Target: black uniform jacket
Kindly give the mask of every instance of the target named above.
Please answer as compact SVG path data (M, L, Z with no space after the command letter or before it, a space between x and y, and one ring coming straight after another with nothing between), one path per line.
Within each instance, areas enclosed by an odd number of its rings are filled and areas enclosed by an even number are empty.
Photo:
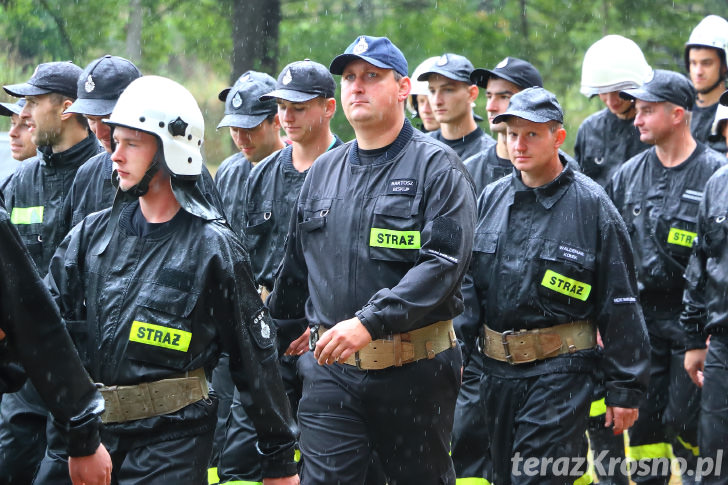
M53 415L61 429L67 433L70 456L86 456L94 453L99 444L100 417L104 409L104 402L80 362L72 342L63 326L58 310L37 271L22 240L4 208L0 207L0 328L8 335L0 344L0 393L18 390L12 386L13 377L18 375L17 363L21 365ZM24 377L14 384L22 384Z
M643 316L638 302L634 269L629 239L624 223L601 187L584 175L566 167L555 180L543 187L529 188L522 183L519 171L488 186L478 200L478 220L476 226L471 271L474 287L468 288L466 297L478 300L469 305L469 312L458 319L458 332L465 341L471 341L484 323L496 331L544 328L577 320L591 320L596 323L605 345L601 363L606 379L606 405L634 408L638 406L649 376L649 345ZM584 350L528 364L512 365L485 358L487 372L507 377L526 377L554 372L587 372L593 368L596 351Z
M607 188L608 193L626 223L634 251L638 280L638 286L643 304L651 303L679 309L684 287L683 275L696 235L698 208L706 182L714 172L726 163L726 159L699 142L692 154L682 163L674 167L667 168L658 160L655 146L635 156L619 168Z
M51 153L50 147L39 147L37 156L24 162L11 178L6 189L3 190L7 210L11 217L11 222L15 224L42 277L47 273L49 262L55 250L70 229L69 223L62 217L63 205L78 168L90 158L103 150L95 136L89 132L89 136L82 141L62 153Z
M480 195L485 187L489 184L512 173L514 168L510 160L498 157L495 144L488 147L483 151L463 160L464 165L472 177L475 186L476 198ZM561 150L559 150L560 156L567 160L568 165L575 171L579 170L578 164L573 158Z
M691 132L696 141L702 142L706 144L711 148L724 155L728 150L725 139L721 137L717 137L713 140L709 139L719 103L706 107L702 107L694 106L692 111L691 128Z
M253 164L241 153L236 153L223 161L215 174L215 183L222 199L223 211L230 225L237 234L242 234L244 226L243 220L243 203L242 192L253 166Z
M490 146L495 144L495 140L491 136L486 133L479 127L464 137L453 140L448 140L443 137L440 129L427 134L447 145L455 151L462 160L481 152Z
M404 332L454 317L463 310L460 283L470 260L475 208L475 199L469 176L453 151L415 129L407 121L390 149L374 163L361 164L356 141L349 142L320 156L311 168L302 188L295 215L292 219L284 259L269 302L272 315L277 318L299 318L305 315L309 323L330 326L357 315L374 340L392 332Z
M697 241L685 274L686 286L683 298L684 308L681 317L681 322L688 333L688 348L704 348L708 334L728 334L728 299L726 295L728 288L728 167L723 167L710 178L704 189L704 196L698 211Z
M294 168L292 158L293 147L289 145L271 155L256 165L251 171L242 195L243 205L242 209L243 241L251 259L251 264L257 284L265 286L269 291L273 288L275 273L284 255L285 239L288 231L291 215L294 211L303 182L309 170L300 172ZM339 146L343 143L336 137L332 149Z
M649 146L641 142L638 129L633 124L634 120L622 120L605 108L602 110L587 117L579 127L574 148L575 157L583 173L593 179L602 187L606 187L615 171L628 159L649 148Z
M277 367L274 328L253 284L248 257L238 239L226 224L216 221L205 221L182 210L170 221L154 229L144 237L136 236L130 217L139 202L130 202L123 210L106 251L98 255L110 218L111 209L92 214L72 229L52 259L48 283L82 359L93 379L106 385L129 385L168 378L188 370L214 367L221 351L229 352L232 378L240 389L249 391L255 405L247 408L258 432L260 448L264 454L263 468L265 477L288 476L296 472L293 454L296 431ZM118 434L134 435L136 440L161 441L170 436L199 433L200 420L214 427L214 418L205 420L212 407L196 402L175 413L105 426Z

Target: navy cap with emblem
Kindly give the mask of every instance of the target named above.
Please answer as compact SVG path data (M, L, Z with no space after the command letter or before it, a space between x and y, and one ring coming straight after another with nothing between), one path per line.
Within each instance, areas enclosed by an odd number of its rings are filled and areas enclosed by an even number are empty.
M0 115L10 117L14 115L19 115L25 105L26 101L24 98L20 98L14 103L0 103Z
M308 101L317 97L330 98L335 96L336 84L333 77L327 68L320 63L314 62L309 59L288 64L280 73L274 90L260 97L261 100L280 98L293 103L300 103Z
M719 100L720 104L725 105L723 106L728 106L728 90L721 95L721 96Z
M692 110L697 93L691 82L682 74L672 71L656 69L653 72L653 78L638 88L620 91L619 94L621 98L631 100L635 99L648 102L669 102L682 107L688 111Z
M330 65L329 69L332 74L341 75L346 65L355 60L360 59L365 61L381 69L391 69L397 72L405 78L408 74L408 67L406 59L400 49L395 46L387 37L373 37L365 35L360 35L355 41L348 46L344 53L334 58Z
M563 111L554 94L541 87L531 87L517 93L510 98L510 103L506 111L493 119L493 123L499 123L505 121L510 117L516 117L537 123L546 123L552 121L563 123Z
M530 63L524 60L513 57L506 57L491 70L480 68L473 70L470 76L470 81L481 87L487 87L488 80L492 77L501 78L514 84L520 88L525 89L531 87L543 87L543 80L538 70Z
M120 95L131 82L142 75L138 68L129 60L116 56L106 55L88 64L77 80L77 99L65 112L97 116L106 116L112 112Z
M452 80L463 82L471 85L470 75L474 68L472 64L466 57L459 55L450 53L446 53L433 61L423 73L419 75L417 81L425 81L433 74L438 74Z
M277 113L277 104L273 99L261 101L260 97L275 89L276 81L269 74L253 71L246 71L236 82L233 87L224 89L219 96L220 98L225 92L225 115L217 127L236 127L246 129L255 128L269 116Z
M77 97L76 86L77 80L82 71L81 68L69 61L65 62L53 62L43 63L37 66L34 73L29 80L25 83L4 86L4 90L12 96L17 97L35 96L53 93L57 93L73 99Z

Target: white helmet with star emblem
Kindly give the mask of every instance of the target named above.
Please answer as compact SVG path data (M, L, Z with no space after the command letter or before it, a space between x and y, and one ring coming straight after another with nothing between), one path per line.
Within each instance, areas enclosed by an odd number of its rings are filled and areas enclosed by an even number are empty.
M133 81L122 93L109 118L103 121L111 126L121 126L149 133L156 136L161 142L165 164L173 176L180 178L195 178L200 175L203 161L201 151L204 133L204 119L196 100L188 90L178 83L168 78L157 76L143 76Z

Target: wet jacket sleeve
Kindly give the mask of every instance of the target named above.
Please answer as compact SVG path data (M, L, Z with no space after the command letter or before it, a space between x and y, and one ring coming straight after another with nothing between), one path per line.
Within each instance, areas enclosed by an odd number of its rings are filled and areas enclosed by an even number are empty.
M601 305L596 314L597 323L604 345L602 368L605 376L606 396L606 405L611 406L633 408L638 407L647 387L649 376L650 346L644 318L638 301L637 284L630 240L626 227L611 203L604 200L600 216L601 236L601 247L599 252L598 299Z
M383 288L374 294L369 301L356 315L374 339L382 338L385 334L405 332L412 328L411 322L421 322L431 310L444 302L458 290L471 258L475 217L475 197L472 185L464 173L454 168L449 168L434 175L424 188L424 225L421 231L421 246L417 262L393 288Z
M467 272L463 279L461 288L464 304L464 311L453 320L455 331L462 351L464 366L467 366L472 352L478 352L477 347L477 340L479 336L479 330L484 321L480 304L470 272Z
M706 282L707 276L706 265L708 257L706 251L705 237L706 231L707 207L705 195L700 204L697 229L697 240L693 247L693 251L684 275L686 282L683 297L683 308L680 319L681 325L685 333L686 345L686 350L706 348L707 333L705 329L708 318L706 299Z
M282 382L278 366L275 331L272 321L255 288L247 255L239 244L231 246L232 275L223 269L231 264L222 261L218 270L224 280L223 288L231 288L230 293L219 290L220 286L215 284L206 284L218 321L222 323L222 342L230 356L230 369L233 380L243 395L249 396L243 403L255 426L258 437L258 449L262 456L263 476L267 478L290 476L298 473L294 457L294 450L298 432Z
M28 376L49 408L61 430L66 434L68 441L69 456L86 456L94 453L99 444L100 417L104 410L104 402L82 365L71 340L63 325L57 308L15 230L4 211L0 211L0 263L2 267L0 283L0 326L7 335L7 344L11 351L24 368Z

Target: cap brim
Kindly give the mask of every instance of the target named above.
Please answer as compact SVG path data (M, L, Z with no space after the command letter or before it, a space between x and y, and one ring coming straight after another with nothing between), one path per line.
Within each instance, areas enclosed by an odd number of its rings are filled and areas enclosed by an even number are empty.
M370 57L353 54L342 54L334 58L330 65L329 70L333 75L341 75L345 67L351 62L357 60L362 60L382 69L389 69L393 70L393 67Z
M220 91L220 92L218 95L218 99L223 102L225 102L228 94L232 88L233 87L229 87Z
M524 119L531 122L540 123L547 123L553 121L560 121L558 120L553 120L549 118L538 115L531 111L509 111L499 115L494 118L493 121L494 124L500 123L506 121L510 117L516 117Z
M470 75L470 81L480 87L487 87L488 79L494 74L490 70L479 68L473 71Z
M723 106L728 106L728 91L725 91L721 96L719 100L720 104L725 105Z
M14 103L0 103L0 115L5 116L19 115L23 108Z
M429 70L419 75L417 79L419 81L427 81L430 75L437 74L444 77L454 81L462 82L470 84L471 80L469 76L466 78L459 77L450 71L439 69L436 67L434 67Z
M636 99L647 102L665 102L666 100L655 95L656 94L651 93L643 88L638 88L634 89L630 89L621 91L619 93L620 98L629 100Z
M85 98L87 99L78 98L64 111L67 113L75 113L94 116L105 116L111 114L118 100L97 99Z
M30 84L26 83L18 84L5 86L3 87L6 92L10 95L16 97L36 96L50 93L51 90L40 88Z
M320 96L319 94L306 93L298 91L285 89L278 89L259 97L259 101L265 101L273 99L282 99L290 102L297 103L305 102Z
M229 114L224 116L220 123L218 124L217 128L228 127L236 127L246 129L251 129L256 127L266 119L270 114L252 115L233 114Z

